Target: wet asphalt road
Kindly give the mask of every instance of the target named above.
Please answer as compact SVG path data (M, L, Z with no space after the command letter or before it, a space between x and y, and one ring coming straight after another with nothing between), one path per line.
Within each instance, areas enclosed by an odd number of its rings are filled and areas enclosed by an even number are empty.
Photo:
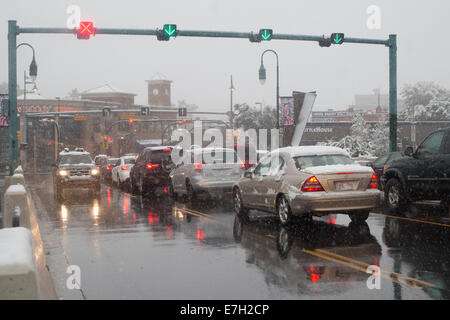
M58 296L63 299L450 299L450 215L434 205L416 204L407 209L403 218L380 210L373 212L365 224L352 224L347 216L338 214L314 219L310 222L298 221L288 229L280 227L276 216L251 210L249 223L238 219L231 208L231 201L215 204L198 204L193 207L182 203L174 203L168 198L149 200L103 185L100 198L94 199L82 190L67 192L64 202L59 205L53 198L50 176L42 175L35 179L33 195L38 204L38 214L50 271L54 279ZM66 272L68 265L78 265L81 271L81 290L69 290L65 284L69 276ZM381 269L380 289L368 289L367 282L370 275L365 271L369 265L378 265Z

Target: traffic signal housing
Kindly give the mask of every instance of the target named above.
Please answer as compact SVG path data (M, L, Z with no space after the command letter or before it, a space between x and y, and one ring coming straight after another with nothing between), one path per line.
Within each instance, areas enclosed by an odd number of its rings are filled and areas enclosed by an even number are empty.
M270 41L272 38L273 34L273 30L271 29L260 29L259 32L258 36L260 41Z
M80 24L79 28L76 30L77 38L80 39L88 39L96 33L96 29L94 26L93 22L89 21L81 21Z
M339 45L343 43L344 41L344 33L332 33L330 39L332 44L339 44Z
M162 30L157 30L157 39L161 41L167 41L172 37L176 37L178 33L177 26L176 24L165 24Z

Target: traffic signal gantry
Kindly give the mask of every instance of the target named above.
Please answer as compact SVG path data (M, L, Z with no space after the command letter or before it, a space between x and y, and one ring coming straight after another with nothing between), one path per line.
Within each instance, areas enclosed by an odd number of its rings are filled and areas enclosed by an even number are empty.
M389 48L389 99L390 127L390 151L397 151L397 36L392 34L385 40L358 38L344 38L344 33L332 33L330 37L295 34L289 34L273 33L273 30L268 28L260 29L258 33L246 32L183 30L179 30L176 24L165 24L162 29L131 29L95 28L93 21L83 21L78 28L73 29L63 28L51 28L19 27L16 20L8 20L8 70L9 74L8 81L10 114L9 123L10 149L10 174L17 166L19 156L17 134L18 127L17 108L17 58L16 54L17 36L21 34L76 34L77 38L86 40L95 35L133 35L154 36L161 41L167 41L174 37L195 37L218 38L237 38L246 39L252 42L257 42L277 40L302 41L309 41L316 42L322 47L329 47L333 44L340 45L347 43L377 45L382 45Z

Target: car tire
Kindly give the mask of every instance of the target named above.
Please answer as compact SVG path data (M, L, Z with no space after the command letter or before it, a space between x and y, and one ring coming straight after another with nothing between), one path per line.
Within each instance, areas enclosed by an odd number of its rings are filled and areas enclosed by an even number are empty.
M139 178L138 193L143 196L145 193L144 182L142 178L142 177Z
M401 183L397 178L390 178L387 182L385 188L385 201L388 208L392 210L396 211L408 204L408 200L404 193L405 192Z
M277 201L277 207L276 205L278 215L280 219L281 224L284 225L288 225L291 223L292 219L292 212L288 201L284 195L280 195Z
M370 213L370 210L359 210L352 212L348 213L348 215L353 223L361 223L365 222L368 218Z
M245 208L243 202L241 194L239 188L235 187L233 190L233 206L235 213L245 221L248 221L249 217L248 212L249 214L249 209Z
M187 200L192 206L196 201L196 193L192 185L188 179L186 182Z
M171 179L169 181L169 195L172 199L176 201L178 197L178 195L174 190L173 183Z
M137 195L139 191L135 181L132 179L130 179L130 190L132 194Z

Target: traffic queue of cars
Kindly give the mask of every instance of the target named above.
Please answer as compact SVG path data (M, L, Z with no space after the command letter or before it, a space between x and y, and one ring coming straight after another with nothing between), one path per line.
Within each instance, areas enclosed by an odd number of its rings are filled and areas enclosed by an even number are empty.
M192 147L184 152L176 165L171 158L173 146L146 147L139 155L128 154L118 158L109 158L105 155L95 156L95 164L86 151L62 151L57 164L54 177L55 193L59 199L63 188L74 186L86 186L99 193L99 180L129 189L132 193L152 197L167 195L177 199L184 199L191 203L202 200L232 197L234 210L242 218L247 219L249 210L256 209L277 214L282 224L289 224L295 216L309 219L313 215L321 216L331 213L346 213L354 223L367 220L370 211L379 205L382 191L387 207L400 213L402 208L413 201L422 200L441 200L443 207L448 208L450 201L450 127L432 132L415 151L409 146L403 155L397 152L384 155L366 166L355 163L346 151L337 147L311 146L285 147L263 154L257 163L249 167L249 161L239 159L236 149Z
M209 148L193 147L184 152L176 165L171 158L173 147L169 146L146 147L134 160L131 156L115 159L113 164L106 162L101 169L104 181L123 184L127 183L132 193L150 197L157 197L165 195L192 203L203 200L231 198L236 213L243 218L247 217L250 208L274 213L278 215L282 224L289 224L294 216L309 217L313 214L318 216L337 212L348 214L352 221L365 221L371 209L377 207L380 199L377 178L372 168L356 164L344 150L335 147L313 146L305 146L281 148L264 154L258 162L246 170L249 161L239 159L235 148ZM121 177L122 168L126 173ZM114 168L108 170L108 165Z

